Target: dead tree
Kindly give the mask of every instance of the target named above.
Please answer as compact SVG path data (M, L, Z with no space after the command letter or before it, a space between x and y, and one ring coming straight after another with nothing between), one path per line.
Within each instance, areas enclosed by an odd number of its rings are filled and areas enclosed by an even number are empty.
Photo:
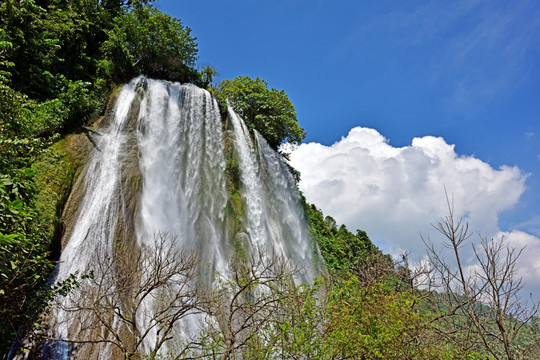
M178 331L182 320L191 315L200 314L209 302L209 293L198 279L199 265L199 258L192 252L179 249L175 243L175 237L162 233L155 235L152 243L141 248L118 246L113 255L106 249L101 249L95 254L95 258L88 270L94 274L87 282L76 288L67 301L60 302L53 307L52 313L65 315L56 318L46 334L41 335L47 339L60 341L74 345L78 354L83 354L87 358L96 356L95 352L115 351L126 359L138 359L143 353L153 358L162 349L173 339L173 334ZM67 320L69 329L68 338L58 338L54 333ZM175 352L180 358L190 345L187 338L182 348L174 347ZM115 349L107 348L107 344Z
M215 291L214 303L209 313L207 330L202 333L202 343L207 344L199 355L203 358L238 359L247 352L260 351L271 351L275 342L273 327L277 326L278 322L284 311L283 306L294 292L294 276L299 276L299 268L290 265L282 256L267 257L260 249L246 259L237 259L233 261L234 274L232 280L224 279Z
M531 326L531 322L539 316L539 302L532 303L522 299L519 294L523 287L522 279L517 275L516 265L523 249L512 248L504 243L504 239L496 240L488 240L480 235L480 246L472 244L468 224L461 219L455 219L453 205L447 196L448 215L434 227L445 239L443 246L451 251L450 261L436 248L429 238L423 238L428 250L428 265L431 271L427 278L429 282L424 283L432 293L432 304L439 313L433 320L434 327L444 339L467 351L482 348L496 359L520 359L529 346L533 346L540 339L535 326ZM469 246L474 254L477 264L467 267L462 254L464 248ZM526 337L518 344L519 335L529 332Z

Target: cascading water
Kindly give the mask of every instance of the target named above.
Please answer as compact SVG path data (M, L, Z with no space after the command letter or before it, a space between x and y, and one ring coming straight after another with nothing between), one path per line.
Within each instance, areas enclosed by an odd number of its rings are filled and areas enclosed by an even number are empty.
M244 123L233 110L229 109L229 115L232 121L233 126L235 143L238 154L241 172L242 183L244 187L243 196L247 209L247 215L248 232L253 250L258 249L265 252L274 248L268 235L264 220L266 216L262 189L259 176L258 162L255 156L255 152L250 138L248 129Z
M227 200L224 174L225 166L224 147L221 120L217 103L209 93L192 85L169 84L161 81L147 80L147 88L142 99L138 125L138 133L140 154L140 167L143 183L141 202L141 218L137 231L138 246L152 246L155 233L164 232L174 236L166 238L174 241L179 248L195 249L205 264L212 264L211 268L218 273L228 272L224 247L223 234L224 211ZM192 335L197 328L197 316L191 316L181 322L176 335L180 338ZM153 303L156 299L149 297L144 305L145 309L142 313L152 314ZM146 339L145 348L150 349L154 347L153 339L157 337L152 333ZM145 319L140 319L141 323L146 324Z
M144 245L157 231L163 231L178 235L180 246L197 249L206 256L219 271L225 271L225 260L220 237L223 232L222 226L227 197L224 174L225 169L224 146L221 121L218 106L209 93L192 85L173 85L158 81L148 80L148 86L142 101L139 119L139 144L141 155L140 164L143 181L143 188L141 202L141 223L138 230L139 244Z
M232 121L235 137L235 143L240 163L242 183L244 187L243 197L247 206L247 214L248 232L251 242L251 251L260 251L268 257L270 262L272 256L283 255L293 263L301 266L304 273L303 280L310 280L314 278L318 269L314 260L315 249L306 225L306 221L294 179L286 165L260 134L255 131L258 155L249 136L249 132L243 120L233 110L229 110L229 115Z
M191 249L201 257L199 280L210 286L217 277L227 278L231 276L230 260L236 251L229 224L227 207L230 200L227 189L225 144L223 126L217 102L208 92L194 86L147 79L139 77L124 86L117 99L110 125L97 136L94 153L85 170L77 213L67 231L57 278L60 282L73 273L87 273L95 268L96 254L106 252L108 257L120 256L116 247L120 240L135 249L150 249L157 233L170 234L165 238L179 249ZM248 235L248 251L262 251L267 256L281 255L305 270L302 280L311 280L319 271L314 244L309 235L304 213L294 181L286 165L259 134L255 134L255 145L243 121L230 109L233 137L232 146L240 168L242 198L245 204L245 212L242 216L243 231ZM175 328L173 335L159 351L164 354L175 350L183 337L198 333L200 318L194 315L185 317ZM53 316L55 337L69 339L72 333L79 331L76 318L64 311L57 311ZM144 299L137 321L145 325L161 301L157 293ZM143 352L153 348L160 329L152 326L143 343ZM68 358L68 345L54 346L54 358ZM91 357L110 357L111 346L101 346ZM140 282L152 274L140 274ZM69 299L65 299L64 309L68 307Z
M265 197L266 215L265 221L267 222L271 240L291 262L302 265L304 271L303 280L310 281L323 272L317 259L321 257L310 236L302 203L297 190L296 183L289 169L279 154L270 147L267 141L255 130L258 152L258 157L261 170L260 178L265 186L263 193Z
M132 102L135 97L135 81L123 87L118 97L113 122L107 132L100 134L97 140L97 151L87 166L84 187L85 196L80 207L79 215L67 244L61 255L57 278L61 280L67 279L69 275L86 272L95 252L104 248L112 254L113 241L107 239L114 239L116 228L116 221L110 221L117 218L120 207L120 170L122 153L126 144L127 137L124 131ZM54 315L57 323L56 334L58 338L65 339L69 338L69 314L61 309L69 306L69 299L62 299L64 304ZM54 351L57 358L62 359L68 359L68 347L66 343L59 343L54 346Z

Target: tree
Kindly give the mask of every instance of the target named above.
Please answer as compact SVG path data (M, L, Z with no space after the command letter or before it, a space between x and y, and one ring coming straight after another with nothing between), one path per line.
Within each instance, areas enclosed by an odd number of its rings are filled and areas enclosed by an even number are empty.
M218 357L223 360L239 358L242 354L258 354L253 358L264 358L263 354L271 354L274 350L276 325L284 311L284 301L292 296L294 287L292 285L294 276L298 274L298 269L292 266L281 256L268 257L261 248L247 258L237 258L231 267L234 269L233 280L223 280L216 292L213 304L208 310L207 328L202 335L202 355L207 356Z
M201 79L203 87L207 88L210 87L214 86L213 81L214 76L218 75L217 71L213 66L209 65L203 65L200 72L201 74Z
M312 284L298 284L293 280L298 270L279 257L268 258L260 252L238 262L232 280L223 282L217 291L215 300L208 312L207 327L203 332L200 340L201 348L193 353L193 357L217 359L389 359L413 358L418 359L452 359L453 353L443 346L423 339L427 331L425 319L413 310L416 298L411 292L396 290L381 278L364 286L357 277L351 275L349 279L332 281L319 280Z
M233 109L241 116L249 128L257 130L267 141L272 148L276 149L282 143L286 141L293 142L301 142L306 136L303 129L298 125L298 121L294 107L284 90L268 89L268 83L260 78L252 79L246 76L240 76L230 80L225 80L220 83L219 88L218 96L224 100L228 100Z
M438 315L432 321L437 330L448 340L465 349L481 349L496 359L520 359L529 349L540 341L539 328L532 323L538 318L540 302L530 304L519 296L523 286L522 279L517 276L516 265L523 249L516 249L504 244L503 240L488 240L480 235L480 245L470 245L478 263L469 272L463 261L462 251L469 243L471 236L468 226L462 219L455 219L453 205L447 196L448 215L434 227L445 239L444 246L452 251L453 261L448 261L435 247L429 237L424 240L428 250L428 266L431 270L425 283L430 290L435 290L432 305Z
M330 295L328 306L328 345L331 351L331 359L441 359L446 358L441 351L431 344L427 344L421 341L424 331L423 321L420 315L412 309L416 299L411 293L393 290L388 284L378 281L363 286L356 277L352 277L345 280L338 281Z
M76 350L79 355L91 356L96 349L92 347L110 344L126 359L138 359L144 353L153 359L166 344L171 348L169 341L183 319L190 315L199 314L207 307L209 293L205 290L206 286L198 280L199 258L192 252L178 249L174 237L161 233L155 235L153 243L143 247L138 251L123 245L118 246L115 255L103 248L96 253L94 258L91 278L73 292L67 301L62 300L51 307L51 312L66 316L56 316L53 323L40 336L45 339L61 342L78 346ZM70 328L67 338L58 337L58 328ZM177 349L179 357L191 346L187 338L185 348Z
M49 293L40 291L45 284L48 273L54 265L47 257L36 242L26 238L21 234L4 235L0 233L0 321L3 325L0 331L0 355L7 352L10 345L14 340L20 343L26 335L26 329L36 321L36 314L42 310L49 298Z
M0 28L0 85L7 83L11 75L9 68L13 67L14 63L10 61L6 60L6 53L12 48L13 44L7 40L7 35L4 29Z
M329 216L324 217L323 213L314 205L308 206L305 207L308 216L311 233L314 238L317 242L326 263L328 269L332 275L338 275L347 277L350 274L354 275L360 279L361 283L366 284L376 280L380 280L385 275L389 276L394 275L394 263L391 257L382 253L372 242L365 231L357 230L356 234L351 233L344 225L338 227L335 219Z
M194 68L198 52L196 38L191 36L191 29L183 25L181 21L161 12L150 5L146 5L124 10L119 16L114 19L114 26L107 32L108 38L101 47L106 59L101 61L100 70L103 76L113 78L114 80L127 81L132 77L141 74L156 78L185 82L199 80L199 75Z

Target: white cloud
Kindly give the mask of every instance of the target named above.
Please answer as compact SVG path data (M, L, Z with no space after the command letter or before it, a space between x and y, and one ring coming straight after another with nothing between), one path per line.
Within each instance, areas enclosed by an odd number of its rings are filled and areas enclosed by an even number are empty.
M419 257L424 247L419 234L435 233L430 224L438 222L447 212L445 189L454 199L455 215L467 217L472 229L478 230L489 236L498 232L498 212L514 207L525 189L525 180L527 176L516 167L503 166L499 169L494 169L488 164L470 156L459 156L454 149L454 145L447 144L442 138L428 136L414 139L411 145L399 148L392 147L380 133L372 129L356 127L345 137L331 146L326 146L316 143L302 144L292 151L291 164L301 172L300 187L309 201L321 208L325 214L335 217L338 222L346 224L350 230L362 229L367 231L371 238L383 248L394 254L406 249Z
M523 249L516 267L518 277L521 277L526 285L526 291L533 293L533 296L540 297L540 239L537 237L521 231L516 230L509 232L499 232L496 236L496 238L503 238L504 242L510 247L519 250Z
M454 200L455 218L464 217L469 222L471 232L479 231L487 238L502 238L512 247L520 249L526 246L518 266L518 275L522 277L527 285L526 290L540 297L540 238L520 231L501 232L498 227L498 214L516 205L524 191L527 176L519 168L504 166L494 170L489 164L471 156L461 156L456 153L453 145L447 144L443 138L428 136L414 139L411 145L399 148L392 147L384 137L374 129L355 127L346 136L329 147L316 143L308 143L287 149L291 154L291 165L301 172L300 188L309 202L316 204L325 214L333 217L340 223L345 223L351 232L360 229L365 230L373 241L386 252L396 255L403 250L411 251L411 260L415 261L425 256L425 246L420 237L420 233L431 238L438 248L442 239L431 225L441 220L448 212L444 188ZM476 260L471 248L463 248L463 257L467 266L474 267ZM471 241L477 244L480 237L472 236Z

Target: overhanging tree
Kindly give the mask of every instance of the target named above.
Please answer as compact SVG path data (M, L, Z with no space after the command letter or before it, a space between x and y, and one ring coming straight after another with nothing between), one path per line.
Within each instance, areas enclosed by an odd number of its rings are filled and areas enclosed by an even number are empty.
M306 135L303 129L299 126L298 121L294 107L284 90L278 90L274 88L269 89L267 82L259 78L252 79L246 76L240 76L230 80L225 80L220 83L218 95L223 99L227 99L233 108L243 119L249 128L257 130L267 141L272 148L276 149L282 143L286 141L291 142L300 142L304 139Z

